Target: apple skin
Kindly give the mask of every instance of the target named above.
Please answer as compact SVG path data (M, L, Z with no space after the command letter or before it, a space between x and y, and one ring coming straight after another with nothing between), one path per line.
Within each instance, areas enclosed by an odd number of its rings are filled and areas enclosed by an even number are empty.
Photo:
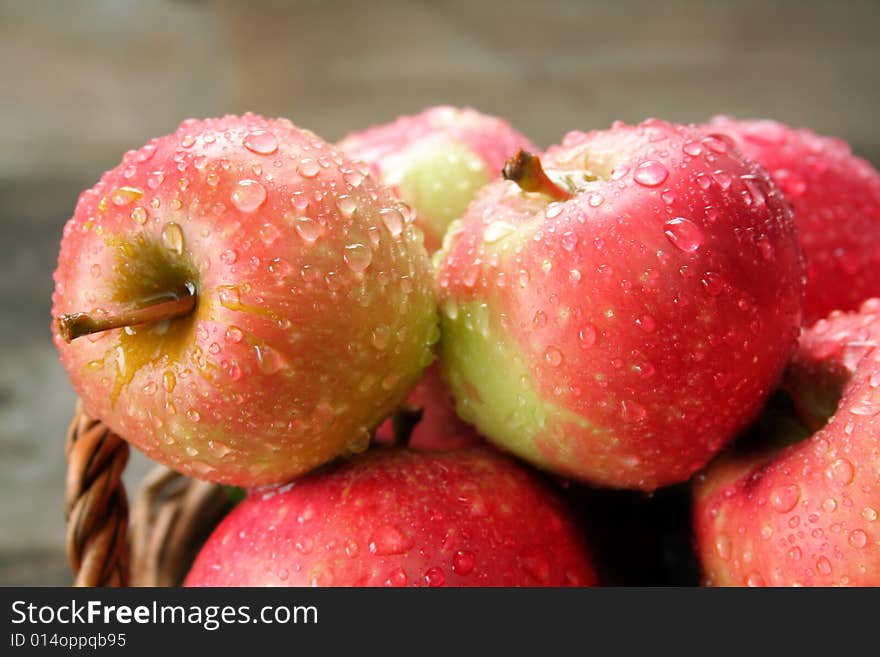
M406 403L409 407L421 410L422 416L411 432L407 447L418 450L449 450L481 444L483 440L472 425L466 424L457 415L451 393L442 378L439 363L435 362L425 370L424 376L414 387L407 398ZM391 444L394 440L394 426L390 417L376 430L375 439L378 444Z
M284 482L342 454L367 448L370 432L398 405L431 361L438 333L433 275L420 232L411 225L412 213L369 175L317 136L283 119L269 120L249 113L241 117L186 121L173 133L130 152L92 188L82 194L63 235L55 279L53 318L65 313L110 311L192 279L199 295L195 311L187 317L84 336L67 343L53 324L54 340L62 362L86 410L152 458L190 476L243 487Z
M735 449L723 455L696 479L694 494L694 523L696 542L702 565L704 584L716 586L880 586L880 413L880 298L866 301L856 313L835 312L804 331L785 379L785 387L806 424L820 427L804 441L779 447L765 436L765 444L749 450ZM822 426L823 409L830 409L831 417Z
M334 464L283 487L253 492L222 521L200 551L185 581L186 586L583 586L596 584L596 575L577 526L545 481L509 458L485 447L433 453L380 447L343 463Z
M807 265L807 281L804 304L804 322L810 324L834 310L855 310L864 299L880 294L880 173L865 160L853 154L848 144L837 138L820 136L807 129L798 129L770 120L739 120L722 116L714 118L703 127L706 131L728 135L742 152L762 165L777 184L792 207Z
M552 202L542 193L525 192L509 180L490 184L475 198L436 256L441 314L440 359L461 415L491 442L544 469L600 486L649 490L687 480L754 417L779 378L797 337L803 285L803 262L789 208L763 170L722 141L688 128L653 119L631 127L618 122L608 131L568 134L562 144L546 150L546 175L575 190L570 200Z
M448 106L430 107L417 115L403 116L390 123L349 134L338 143L339 148L353 158L369 163L379 180L391 187L399 197L417 212L416 224L424 231L427 250L432 253L438 249L449 223L458 218L476 192L487 183L498 178L506 159L520 148L535 150L529 140L513 129L507 121L481 113L471 108L460 109Z

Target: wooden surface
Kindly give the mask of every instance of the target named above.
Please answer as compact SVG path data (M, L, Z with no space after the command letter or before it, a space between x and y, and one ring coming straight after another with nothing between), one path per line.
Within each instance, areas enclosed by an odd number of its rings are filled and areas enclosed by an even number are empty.
M716 113L772 117L843 137L876 163L880 158L879 2L701 2L626 0L605 3L453 0L445 2L273 2L147 1L43 2L0 0L0 584L58 584L70 581L63 555L63 439L74 398L49 340L49 299L58 239L80 191L118 161L123 151L172 130L182 118L249 110L288 117L332 140L356 129L437 103L465 104L505 116L542 146L558 140L567 129L604 127L617 118L633 121L652 115L679 121L698 121ZM135 481L147 468L143 458L134 462L130 479Z

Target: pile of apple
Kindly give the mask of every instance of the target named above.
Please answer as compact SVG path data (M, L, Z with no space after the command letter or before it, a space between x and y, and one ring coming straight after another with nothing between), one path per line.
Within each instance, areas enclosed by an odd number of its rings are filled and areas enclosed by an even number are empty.
M772 122L719 119L687 127L655 119L593 132L572 132L542 153L504 121L468 110L440 107L347 137L335 146L284 119L268 120L253 114L184 122L177 131L130 152L82 196L63 234L53 297L53 341L85 409L150 457L188 475L249 490L203 546L185 583L192 585L380 586L384 585L521 586L593 585L604 580L583 525L564 484L648 492L689 481L693 492L693 541L706 585L880 585L880 299L880 217L880 174L840 141Z

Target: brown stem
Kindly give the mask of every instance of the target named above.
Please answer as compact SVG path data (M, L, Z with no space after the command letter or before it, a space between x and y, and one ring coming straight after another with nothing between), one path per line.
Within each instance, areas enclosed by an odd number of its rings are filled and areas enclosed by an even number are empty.
M563 201L571 198L572 194L558 185L548 177L541 164L539 157L521 149L514 156L508 159L503 167L502 174L505 179L513 181L524 191L542 193L558 201Z
M61 315L55 320L60 335L68 343L77 338L82 336L113 329L139 325L185 316L192 313L198 300L194 283L187 282L183 287L174 292L158 295L144 301L132 308L113 314L96 317L87 313L74 313Z

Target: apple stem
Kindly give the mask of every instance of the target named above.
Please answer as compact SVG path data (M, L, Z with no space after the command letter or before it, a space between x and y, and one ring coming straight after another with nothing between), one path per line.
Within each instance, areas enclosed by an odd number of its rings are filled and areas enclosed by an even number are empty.
M516 154L507 160L502 170L503 177L514 182L524 191L544 194L558 201L563 201L572 198L572 194L550 179L543 168L539 157L521 149Z
M104 315L96 317L87 313L72 313L59 316L55 321L60 335L68 343L75 339L83 336L108 330L151 323L184 316L193 312L197 301L196 289L194 283L188 282L177 291L158 295L145 300L131 308L124 310L117 314Z
M408 447L414 429L423 417L423 409L407 404L402 404L392 413L392 442L394 447Z

